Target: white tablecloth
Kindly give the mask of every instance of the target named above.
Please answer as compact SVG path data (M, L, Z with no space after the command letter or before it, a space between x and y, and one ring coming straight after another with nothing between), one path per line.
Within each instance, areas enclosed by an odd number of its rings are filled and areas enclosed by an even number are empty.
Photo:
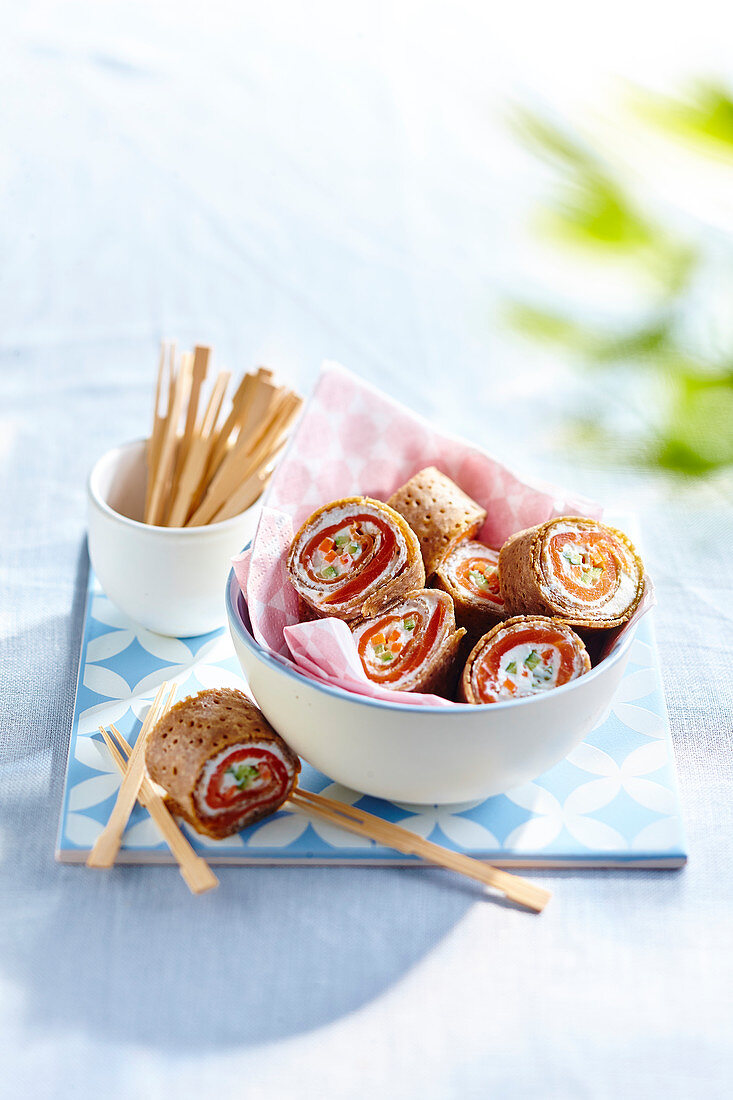
M583 393L572 372L547 375L501 333L495 313L499 290L522 279L522 221L537 177L500 122L507 89L567 100L597 91L608 70L674 69L675 57L706 64L730 39L711 30L715 4L697 4L694 28L663 5L622 5L605 19L580 4L495 6L59 3L42 0L7 9L0 49L0 488L0 1095L35 1097L560 1097L724 1097L731 1081L731 668L733 664L733 514L729 481L684 486L639 473L623 473L556 447L555 415ZM198 900L188 896L174 868L120 868L107 875L54 864L53 855L78 659L86 568L84 482L90 464L108 446L147 432L158 340L212 341L218 361L238 371L264 361L305 391L324 357L339 359L447 428L476 440L510 463L639 514L648 563L658 587L657 626L690 844L690 865L682 872L542 873L555 898L540 918L485 900L471 884L434 870L221 869L219 890Z

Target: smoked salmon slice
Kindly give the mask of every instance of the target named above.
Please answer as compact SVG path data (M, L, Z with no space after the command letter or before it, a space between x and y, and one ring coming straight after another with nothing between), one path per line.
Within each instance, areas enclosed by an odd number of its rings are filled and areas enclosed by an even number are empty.
M291 545L287 565L289 578L302 600L319 616L334 616L347 621L376 614L391 603L424 586L425 574L418 539L402 516L384 503L365 497L351 497L329 503L315 511L298 531Z
M391 607L389 611L371 619L350 624L365 673L374 682L395 690L416 691L440 694L454 686L455 678L453 674L458 648L466 630L457 630L451 597L445 592L427 589L412 594L409 598Z
M507 614L534 614L559 616L572 625L592 629L607 629L619 626L630 618L642 597L644 589L644 568L636 549L624 533L593 520L581 517L560 517L511 536L500 552L499 567L501 590Z
M477 704L488 704L540 694L569 682L591 670L590 658L582 641L567 624L557 619L540 617L518 616L498 624L481 639L472 650L464 669L459 689L461 701Z

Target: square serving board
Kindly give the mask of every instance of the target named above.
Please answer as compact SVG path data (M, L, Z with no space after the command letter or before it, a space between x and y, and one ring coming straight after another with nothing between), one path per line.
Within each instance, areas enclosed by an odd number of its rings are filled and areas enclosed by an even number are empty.
M304 763L300 784L305 788L360 807L456 851L509 867L605 867L674 868L687 860L672 746L650 613L640 620L625 673L609 714L569 756L538 779L498 796L467 805L420 806L388 802L345 789ZM166 680L178 684L177 699L214 686L247 687L226 628L198 637L179 639L156 635L127 620L105 596L90 569L78 680L56 854L61 862L82 863L110 814L121 779L97 728L114 722L132 744L159 684ZM212 841L183 825L195 849L212 863L414 865L420 862L319 820L283 810L224 841ZM173 859L147 812L136 804L124 837L118 861L130 863L173 863Z

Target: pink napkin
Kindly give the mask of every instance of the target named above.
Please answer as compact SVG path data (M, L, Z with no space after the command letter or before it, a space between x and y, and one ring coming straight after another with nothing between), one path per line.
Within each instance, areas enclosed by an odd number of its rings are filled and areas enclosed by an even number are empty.
M287 554L294 532L314 510L327 502L351 495L365 495L384 500L421 468L434 464L487 510L487 520L477 538L496 549L513 533L559 515L602 516L600 506L547 484L525 482L478 447L436 431L431 425L336 363L326 363L270 486L251 550L233 561L235 572L245 597L256 642L308 676L368 696L415 705L459 706L436 696L387 690L366 679L350 630L342 622L330 619L299 624L298 599L285 571Z

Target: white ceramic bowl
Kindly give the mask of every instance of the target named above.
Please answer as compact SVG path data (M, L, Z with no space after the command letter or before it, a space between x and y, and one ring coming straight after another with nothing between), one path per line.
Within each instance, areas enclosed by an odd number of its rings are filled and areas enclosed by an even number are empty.
M145 440L138 440L109 451L98 460L88 478L88 540L91 563L107 596L130 618L153 632L181 637L203 634L221 626L226 621L221 592L234 555L253 536L259 514L259 505L223 522L192 528L166 528L142 523L146 483Z
M226 590L227 613L235 650L254 697L269 721L295 751L313 766L346 787L398 802L439 804L470 802L501 793L537 777L564 758L605 717L626 665L634 632L633 627L598 666L576 680L541 696L487 705L463 705L452 709L385 702L317 683L285 666L259 646L253 638L238 584L232 571Z

